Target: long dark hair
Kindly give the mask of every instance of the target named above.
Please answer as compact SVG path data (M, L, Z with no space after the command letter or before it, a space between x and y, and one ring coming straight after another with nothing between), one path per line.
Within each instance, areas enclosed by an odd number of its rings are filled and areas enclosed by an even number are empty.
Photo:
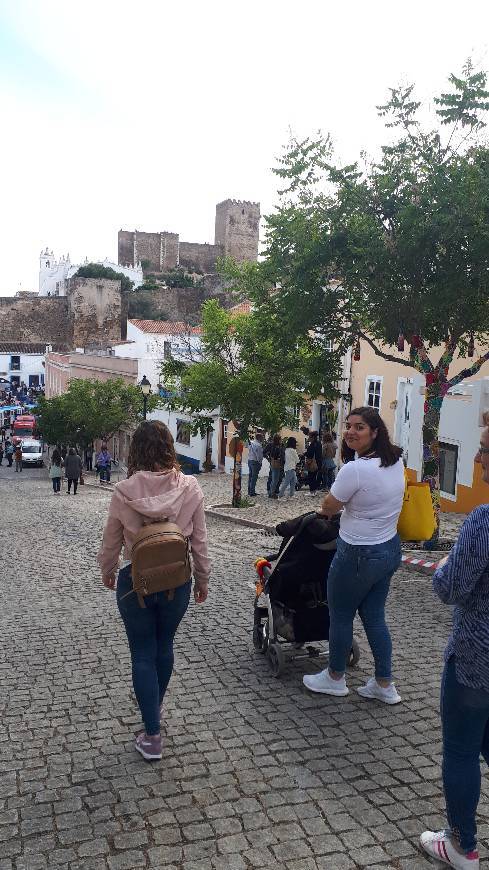
M353 415L360 416L367 425L373 430L377 430L377 434L374 440L369 458L375 457L380 459L380 463L381 467L388 467L394 465L402 455L402 449L391 442L387 428L384 422L375 408L364 406L350 410L347 420ZM341 458L344 463L355 459L355 451L347 445L343 437L341 448Z
M128 460L128 477L138 471L150 471L179 469L175 450L173 437L168 427L161 421L143 421L137 428L132 436Z

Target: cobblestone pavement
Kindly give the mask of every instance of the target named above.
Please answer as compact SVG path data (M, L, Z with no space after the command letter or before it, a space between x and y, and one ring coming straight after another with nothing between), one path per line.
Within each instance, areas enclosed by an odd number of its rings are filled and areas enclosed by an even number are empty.
M320 666L313 661L291 663L280 681L272 679L266 660L254 651L251 643L253 559L270 548L270 537L211 518L208 524L213 567L212 591L205 607L191 606L178 635L176 667L164 713L164 759L150 766L133 751L133 734L140 724L131 689L129 657L113 594L101 587L95 557L108 504L108 492L85 486L77 496L52 496L45 472L11 475L0 469L0 539L4 558L0 630L0 870L37 870L63 867L72 870L130 870L141 867L174 870L343 870L349 868L416 870L433 866L419 854L416 843L420 830L443 824L438 707L442 652L450 625L450 613L433 599L427 578L397 573L388 605L395 650L395 669L404 704L391 708L361 699L354 691L345 699L311 696L302 689L301 675ZM353 690L371 673L372 663L360 628L356 628L363 658L348 679ZM480 819L483 855L489 842L488 783L485 779Z

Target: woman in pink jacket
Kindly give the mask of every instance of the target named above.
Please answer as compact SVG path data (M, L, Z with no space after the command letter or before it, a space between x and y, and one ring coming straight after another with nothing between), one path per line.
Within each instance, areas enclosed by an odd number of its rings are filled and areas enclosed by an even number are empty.
M190 541L192 554L195 602L202 603L207 599L210 567L207 551L207 537L202 490L194 477L183 475L179 470L172 436L166 425L158 421L144 421L133 435L129 455L128 479L117 484L111 500L108 517L98 558L104 585L111 590L117 586L117 603L125 626L131 655L133 685L146 730L137 736L135 748L147 760L161 759L160 719L162 702L172 673L174 660L173 643L178 626L188 607L192 581L176 589L171 601L164 591L145 597L145 608L140 608L135 594L127 594L132 589L131 568L131 548L138 531L146 523L166 519L177 524ZM123 547L125 560L116 580L120 554Z

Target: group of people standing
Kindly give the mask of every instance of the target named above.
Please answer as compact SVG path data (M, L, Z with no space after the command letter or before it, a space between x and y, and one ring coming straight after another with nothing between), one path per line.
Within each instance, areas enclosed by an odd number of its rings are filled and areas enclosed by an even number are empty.
M78 484L84 483L82 459L75 447L62 447L58 445L53 451L49 468L49 474L52 484L54 494L59 494L61 490L61 480L64 474L67 480L67 493L70 494L73 487L73 495L77 494ZM103 442L100 450L96 457L96 469L99 475L101 486L110 482L112 464L114 462L105 442ZM85 471L91 471L93 462L93 446L89 446L84 452Z
M295 495L298 479L298 469L301 465L301 458L297 451L297 438L290 437L284 441L279 434L275 434L265 444L263 434L257 433L248 445L248 495L256 498L256 485L264 458L269 461L269 473L267 483L268 496L274 499L284 497L288 490L290 498ZM302 459L302 467L307 477L307 483L310 493L314 494L320 490L330 490L334 480L338 447L335 432L325 432L320 440L318 432L305 429L306 439L305 449Z

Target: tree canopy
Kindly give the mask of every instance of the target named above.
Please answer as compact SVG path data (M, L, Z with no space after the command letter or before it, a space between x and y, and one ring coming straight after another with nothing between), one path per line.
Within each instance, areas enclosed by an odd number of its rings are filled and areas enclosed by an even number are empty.
M48 399L41 397L38 402L39 427L45 441L51 444L63 443L85 447L98 438L110 436L120 428L137 422L142 416L143 401L141 391L137 386L127 385L121 377L105 381L78 379L71 380L68 390L61 395ZM148 400L148 410L154 408L159 400L151 395Z
M336 396L335 383L339 375L339 359L322 338L307 334L298 339L292 347L287 334L287 322L277 313L270 318L259 312L237 314L222 308L216 300L208 300L203 306L201 347L197 354L189 352L187 361L173 359L163 362L162 378L166 388L173 391L173 396L164 401L171 407L194 415L194 428L203 431L213 424L208 412L218 407L223 418L235 421L242 437L247 437L251 427L261 427L269 431L278 431L282 426L294 424L294 408L303 403L305 394L314 397L318 395Z
M121 283L121 291L128 292L132 290L134 283L126 276L122 273L118 272L111 268L98 263L88 263L79 267L74 277L93 278L97 278L115 280L119 280Z

